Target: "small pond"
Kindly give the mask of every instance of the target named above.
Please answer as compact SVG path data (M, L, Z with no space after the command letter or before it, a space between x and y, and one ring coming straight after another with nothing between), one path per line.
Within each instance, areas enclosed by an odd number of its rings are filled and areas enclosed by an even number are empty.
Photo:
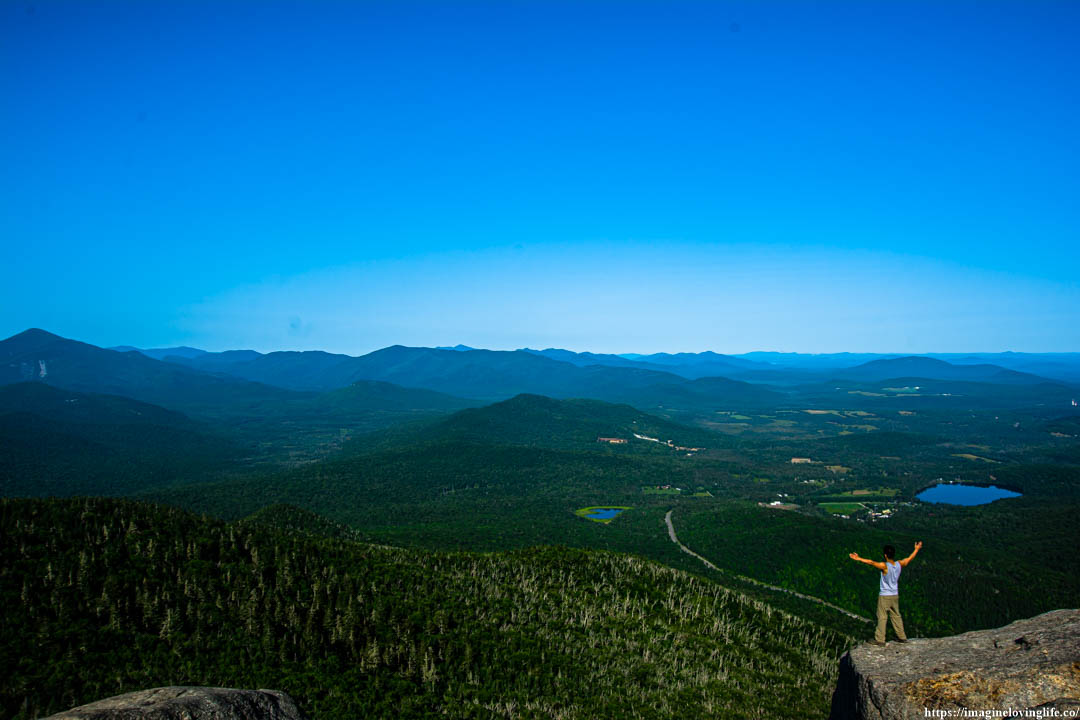
M591 519L604 520L609 520L624 512L624 508L593 508L583 515Z
M990 503L999 499L1020 497L1021 493L1016 492L992 485L988 486L968 485L957 483L944 483L935 485L922 491L916 495L917 499L925 502L972 506Z

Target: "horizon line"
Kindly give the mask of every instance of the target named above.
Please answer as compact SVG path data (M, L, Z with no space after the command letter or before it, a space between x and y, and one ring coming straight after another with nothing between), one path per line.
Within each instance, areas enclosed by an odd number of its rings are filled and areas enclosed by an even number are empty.
M520 352L527 351L536 353L554 350L582 354L617 356L630 360L636 359L627 356L646 357L659 354L674 355L682 354L695 355L710 353L730 357L739 357L756 354L814 356L857 355L875 355L901 357L915 357L936 355L957 356L998 355L1010 354L1023 355L1077 355L1080 351L1044 351L986 350L898 352L859 350L846 350L815 352L807 352L796 350L765 350L759 349L742 352L723 352L711 349L699 350L663 350L651 352L600 352L592 350L572 350L566 347L531 348L527 346L512 348L479 347L460 343L453 345L411 345L396 343L353 355L348 352L335 352L319 348L259 350L252 348L231 347L220 350L209 350L192 345L183 344L142 347L133 344L99 345L87 341L69 337L39 327L31 327L7 337L2 341L9 340L23 334L36 331L114 351L124 348L131 348L136 351L156 351L172 349L187 349L210 353L249 351L265 355L277 352L324 352L330 354L358 357L394 347L418 348L462 352L458 348L496 352Z

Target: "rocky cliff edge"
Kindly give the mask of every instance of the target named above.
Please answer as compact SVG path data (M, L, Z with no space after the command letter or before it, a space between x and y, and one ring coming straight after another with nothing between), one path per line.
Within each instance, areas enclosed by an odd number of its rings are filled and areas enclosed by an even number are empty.
M138 691L112 697L81 706L51 716L45 720L306 720L290 696L274 690L244 690L221 688L173 686Z
M841 657L839 679L833 698L831 720L904 720L931 717L962 717L961 710L996 711L984 717L1080 717L1080 650L1080 609L1053 611L998 628L933 639L912 638L908 643L889 642L885 648L864 643ZM1043 711L1042 715L1027 712L1037 708Z

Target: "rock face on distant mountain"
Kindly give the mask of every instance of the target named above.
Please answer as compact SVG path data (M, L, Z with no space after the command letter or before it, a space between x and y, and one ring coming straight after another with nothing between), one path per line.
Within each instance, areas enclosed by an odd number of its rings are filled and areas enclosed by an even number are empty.
M51 716L45 720L304 720L305 716L300 712L292 698L282 692L271 690L247 690L200 687L177 687L173 686L138 691L109 698L78 707Z
M839 681L833 699L831 720L903 720L928 717L927 710L960 710L1010 710L1016 718L1029 708L1080 709L1080 609L1053 611L999 628L934 639L912 639L906 644L891 642L885 647L862 644L841 657Z

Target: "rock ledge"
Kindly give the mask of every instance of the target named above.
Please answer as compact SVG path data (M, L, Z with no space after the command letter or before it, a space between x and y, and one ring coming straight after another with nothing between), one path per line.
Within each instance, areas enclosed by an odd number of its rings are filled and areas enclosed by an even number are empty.
M47 720L306 720L290 696L284 693L272 690L246 690L222 688L170 686L128 693L104 699L50 716Z
M996 629L969 632L951 637L911 640L905 644L891 642L885 647L862 644L841 657L839 680L833 698L831 720L904 720L928 717L926 710L1011 710L1018 714L1034 708L1066 710L1080 707L1080 609L1053 611Z

